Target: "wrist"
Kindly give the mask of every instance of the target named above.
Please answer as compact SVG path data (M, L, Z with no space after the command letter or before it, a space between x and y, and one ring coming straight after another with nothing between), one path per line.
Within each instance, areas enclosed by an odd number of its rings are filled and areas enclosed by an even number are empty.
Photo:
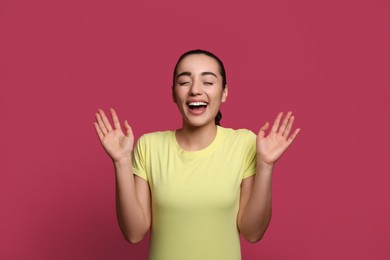
M127 166L132 165L132 162L131 157L125 157L127 158L123 158L118 160L113 160L113 163L115 167L129 167Z
M258 158L257 161L257 165L261 168L268 169L272 170L274 167L275 163L271 163L263 161L262 159Z

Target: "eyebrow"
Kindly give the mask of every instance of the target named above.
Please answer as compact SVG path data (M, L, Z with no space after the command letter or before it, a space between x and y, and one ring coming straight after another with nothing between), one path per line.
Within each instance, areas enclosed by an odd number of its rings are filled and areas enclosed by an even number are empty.
M179 74L178 74L176 78L178 78L182 76L190 76L192 75L191 72L186 71L184 72L183 72ZM212 75L216 77L217 78L218 78L217 75L211 72L209 72L205 71L207 72L202 72L201 74L202 76L207 75Z

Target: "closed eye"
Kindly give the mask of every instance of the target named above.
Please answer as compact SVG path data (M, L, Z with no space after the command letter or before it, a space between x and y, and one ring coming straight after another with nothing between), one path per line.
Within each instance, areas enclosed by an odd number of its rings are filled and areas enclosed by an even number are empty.
M190 82L179 82L180 87L181 86L190 84L188 83Z
M204 82L205 85L213 85L213 83L211 82Z

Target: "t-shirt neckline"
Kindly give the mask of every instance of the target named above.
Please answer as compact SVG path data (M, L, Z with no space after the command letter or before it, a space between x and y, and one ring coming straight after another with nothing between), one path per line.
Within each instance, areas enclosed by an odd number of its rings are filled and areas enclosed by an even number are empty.
M177 141L176 136L176 130L173 130L171 136L171 141L177 149L178 153L186 157L192 158L201 157L209 154L213 151L214 151L220 142L222 133L222 131L221 127L217 125L217 132L215 137L213 141L206 147L200 150L195 151L191 151L185 150L181 147Z

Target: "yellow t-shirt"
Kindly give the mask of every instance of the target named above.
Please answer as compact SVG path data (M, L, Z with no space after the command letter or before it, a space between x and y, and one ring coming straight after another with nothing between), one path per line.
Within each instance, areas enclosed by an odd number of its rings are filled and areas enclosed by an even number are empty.
M256 152L256 135L251 131L244 129L235 130L218 126L216 137L208 147L198 151L184 151L177 143L174 131L157 132L145 134L139 138L133 153L133 173L148 181L152 198L152 221L149 259L154 260L236 260L241 259L239 232L237 226L237 215L239 206L240 188L242 179L255 174Z

